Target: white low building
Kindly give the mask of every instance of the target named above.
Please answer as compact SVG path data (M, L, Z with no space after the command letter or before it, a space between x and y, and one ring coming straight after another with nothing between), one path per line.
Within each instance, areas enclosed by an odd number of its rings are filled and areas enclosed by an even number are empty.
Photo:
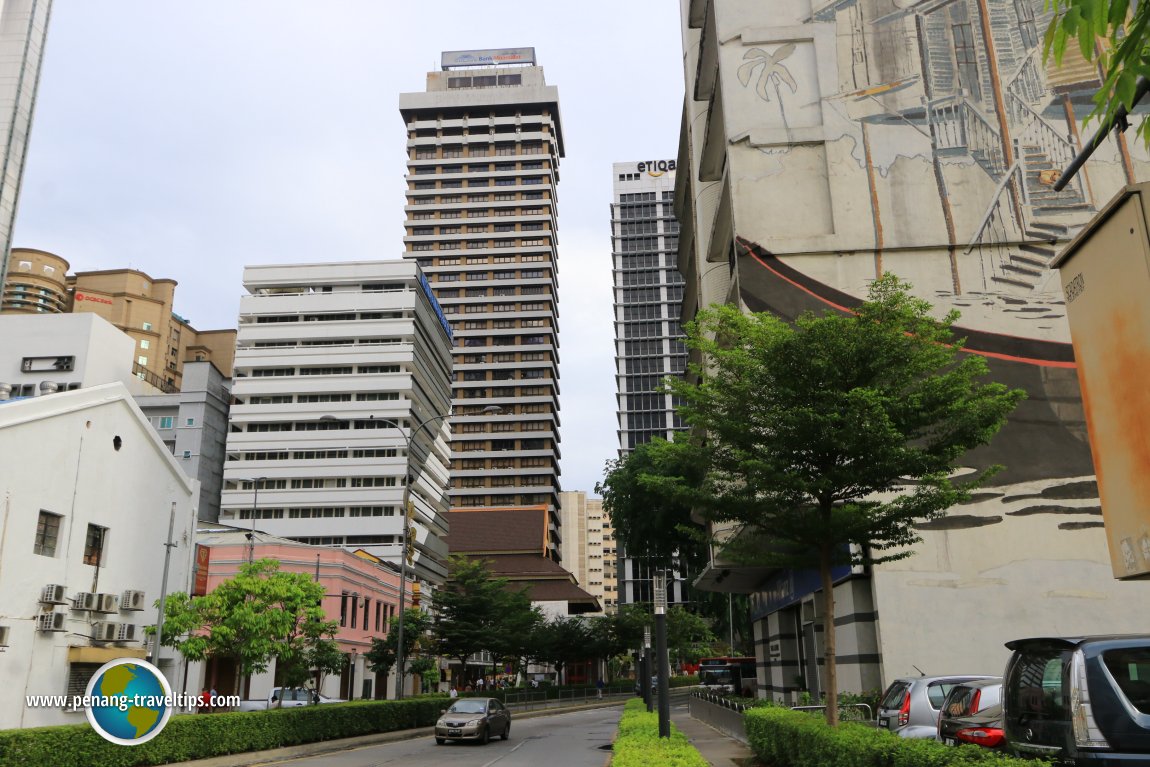
M0 454L4 455L0 486L0 646L0 729L83 722L84 713L69 713L58 707L27 707L25 696L83 694L90 677L103 663L120 657L146 657L145 626L154 625L165 562L165 543L174 513L173 542L167 580L169 592L188 590L199 484L186 476L121 383L109 384L0 403ZM176 690L182 689L182 663L167 649L158 664Z

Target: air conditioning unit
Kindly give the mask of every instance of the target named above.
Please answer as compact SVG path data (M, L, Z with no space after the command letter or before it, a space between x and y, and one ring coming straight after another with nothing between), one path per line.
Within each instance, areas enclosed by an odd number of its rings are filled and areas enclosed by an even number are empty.
M96 642L112 642L117 641L117 637L123 624L116 622L99 621L93 624L93 633L92 640Z
M120 609L124 611L137 611L145 609L145 592L136 590L127 590L122 593L120 604Z
M118 604L119 600L118 596L114 594L101 593L96 595L96 599L94 611L102 613L113 613L118 612Z
M137 625L129 623L113 624L118 626L116 637L116 642L134 642L137 638Z
M88 592L79 592L73 596L72 603L73 609L80 610L93 610L95 606L96 598L95 594Z
M61 612L51 612L49 613L43 613L37 616L37 630L45 632L59 632L65 630L65 614Z
M47 604L67 604L67 600L65 594L65 586L60 584L49 584L44 586L41 593L40 602Z
M0 626L0 650L9 646L10 626Z

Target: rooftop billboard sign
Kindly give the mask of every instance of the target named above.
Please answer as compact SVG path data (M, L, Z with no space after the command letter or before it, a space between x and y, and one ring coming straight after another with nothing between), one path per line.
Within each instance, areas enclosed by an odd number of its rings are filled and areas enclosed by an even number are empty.
M441 54L441 65L444 70L456 67L481 66L493 66L505 64L523 64L534 65L536 61L534 47L516 48L485 50L446 51Z

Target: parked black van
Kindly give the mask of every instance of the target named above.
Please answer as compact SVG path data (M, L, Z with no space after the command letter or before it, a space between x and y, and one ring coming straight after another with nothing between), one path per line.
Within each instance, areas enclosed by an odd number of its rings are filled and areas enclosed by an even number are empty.
M1150 635L1130 635L1065 638L1040 637L1010 641L1005 645L1013 651L1004 676L1003 691L1004 727L1010 750L1021 756L1040 757L1065 765L1088 765L1092 767L1150 767Z

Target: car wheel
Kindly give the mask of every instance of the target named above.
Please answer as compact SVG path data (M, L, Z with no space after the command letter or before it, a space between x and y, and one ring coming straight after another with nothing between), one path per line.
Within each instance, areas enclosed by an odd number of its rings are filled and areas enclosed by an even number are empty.
M437 737L436 736L435 741L437 745L444 745L447 739L443 738Z
M489 726L484 728L483 733L480 739L480 743L483 745L487 745L490 740L490 730Z
M509 737L510 731L510 723L509 721L501 735L502 740L506 741Z

